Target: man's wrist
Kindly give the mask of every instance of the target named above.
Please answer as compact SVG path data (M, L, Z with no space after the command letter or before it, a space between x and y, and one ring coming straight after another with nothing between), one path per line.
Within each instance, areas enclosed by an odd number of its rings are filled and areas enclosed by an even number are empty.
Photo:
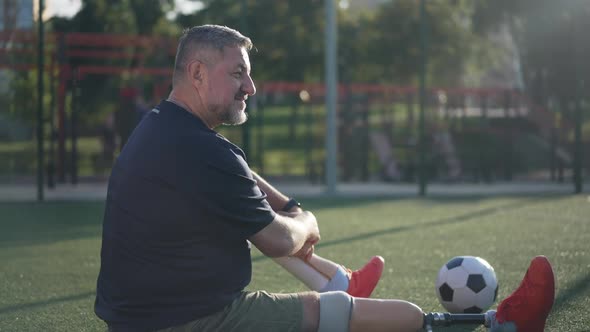
M301 203L300 203L296 200L294 198L290 198L289 200L284 206L281 210L282 211L286 212L290 212L292 209L296 207L301 208Z

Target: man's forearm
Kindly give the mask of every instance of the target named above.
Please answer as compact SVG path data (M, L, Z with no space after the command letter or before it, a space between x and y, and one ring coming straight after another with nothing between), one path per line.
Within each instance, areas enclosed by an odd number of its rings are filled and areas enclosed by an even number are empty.
M320 238L315 217L311 212L307 211L293 217L285 215L278 214L273 222L250 238L250 241L267 256L274 257L289 256L300 252L303 248L313 246Z
M289 200L289 197L283 194L277 189L256 173L252 172L255 180L256 180L258 185L261 190L267 194L267 200L274 211L280 211L285 205Z

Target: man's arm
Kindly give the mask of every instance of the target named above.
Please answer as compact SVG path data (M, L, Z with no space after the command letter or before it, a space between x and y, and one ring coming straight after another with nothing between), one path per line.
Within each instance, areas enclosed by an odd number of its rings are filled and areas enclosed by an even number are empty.
M308 260L313 252L313 245L319 241L320 235L315 216L310 211L304 211L295 215L281 214L277 214L275 218L270 224L248 239L264 254L270 257L278 257L293 256Z
M272 208L277 214L274 221L261 231L250 238L250 241L264 254L270 257L281 257L294 256L308 261L314 252L314 245L319 241L320 237L316 219L314 215L308 211L303 211L300 207L295 206L286 213L281 211L290 199L283 194L256 173L252 172L258 186L267 196L267 200Z
M281 211L286 204L290 198L283 194L270 184L264 179L256 173L252 171L254 178L257 182L258 187L267 195L267 200L274 211ZM302 212L301 208L295 205L289 212Z

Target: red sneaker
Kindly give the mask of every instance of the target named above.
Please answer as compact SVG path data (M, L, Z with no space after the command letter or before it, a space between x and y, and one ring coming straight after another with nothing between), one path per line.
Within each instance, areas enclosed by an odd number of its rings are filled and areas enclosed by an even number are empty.
M496 318L499 323L512 322L516 325L518 332L543 332L546 320L548 316L554 301L555 291L555 285L554 276L551 265L545 256L537 256L532 260L528 269L519 287L508 297L501 302L497 309Z
M348 294L354 297L363 297L368 298L375 288L381 277L384 265L384 259L380 256L375 256L370 259L368 263L360 269L355 271L351 271L347 269L349 278L349 286L347 290Z

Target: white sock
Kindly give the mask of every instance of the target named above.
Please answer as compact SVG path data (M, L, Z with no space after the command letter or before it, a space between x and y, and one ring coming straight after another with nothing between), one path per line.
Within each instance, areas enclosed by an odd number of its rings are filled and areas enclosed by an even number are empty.
M345 270L341 267L339 267L335 274L325 287L319 290L320 293L331 291L342 291L347 292L349 285L349 279L347 274Z
M513 322L509 322L499 323L496 319L496 312L495 310L491 310L485 313L485 321L486 319L485 326L489 328L488 332L516 332L517 330L515 325Z

